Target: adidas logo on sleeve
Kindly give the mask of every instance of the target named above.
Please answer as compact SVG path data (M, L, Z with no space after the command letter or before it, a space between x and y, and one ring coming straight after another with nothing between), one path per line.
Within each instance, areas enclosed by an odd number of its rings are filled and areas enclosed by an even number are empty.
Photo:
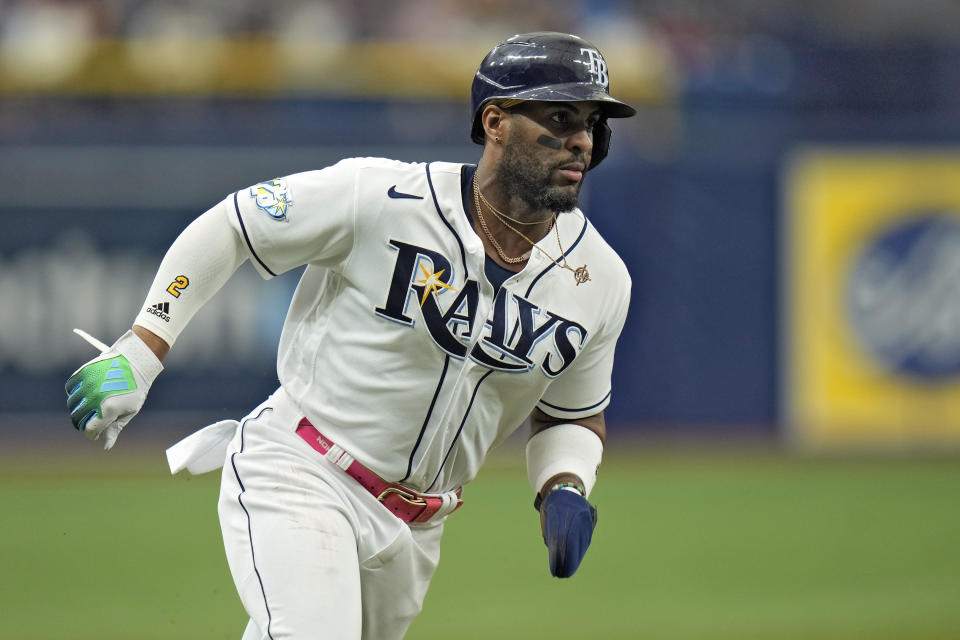
M145 309L145 311L152 314L169 323L170 322L169 309L169 302L162 302L150 306Z

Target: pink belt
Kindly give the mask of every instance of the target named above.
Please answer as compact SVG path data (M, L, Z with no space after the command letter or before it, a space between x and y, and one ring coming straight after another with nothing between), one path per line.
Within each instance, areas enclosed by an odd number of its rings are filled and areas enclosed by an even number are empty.
M425 523L438 514L447 515L462 506L461 489L443 494L421 494L399 484L386 481L354 459L344 450L324 436L306 418L302 418L295 432L320 454L329 459L357 481L401 520L408 523Z

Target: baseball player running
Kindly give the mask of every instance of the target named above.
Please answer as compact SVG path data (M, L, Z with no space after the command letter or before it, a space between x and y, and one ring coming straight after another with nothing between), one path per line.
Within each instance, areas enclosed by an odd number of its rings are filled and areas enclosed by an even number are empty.
M632 116L636 110L610 96L607 66L597 47L574 35L542 32L515 35L491 49L472 80L472 139L484 147L478 164L411 163L375 158L349 158L329 167L263 182L232 194L193 221L167 251L133 328L67 380L68 407L75 426L93 440L103 436L108 450L142 406L167 352L192 317L248 259L265 279L306 264L286 317L278 352L279 389L240 421L226 420L204 428L167 450L171 469L203 473L223 466L219 513L228 563L249 619L243 639L318 638L387 640L402 637L419 611L437 564L444 520L463 503L462 487L475 477L488 451L528 419L532 429L525 456L553 576L571 577L591 542L597 511L588 501L602 455L614 349L626 317L631 282L623 263L577 207L583 178L606 156L611 135L607 119Z

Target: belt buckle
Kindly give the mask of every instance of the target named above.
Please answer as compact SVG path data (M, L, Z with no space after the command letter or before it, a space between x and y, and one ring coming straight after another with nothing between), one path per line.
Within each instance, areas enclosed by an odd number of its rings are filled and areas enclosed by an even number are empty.
M377 497L378 501L383 502L384 498L389 494L396 494L405 502L412 506L423 507L427 507L427 502L421 497L415 493L402 487L396 486L387 486Z

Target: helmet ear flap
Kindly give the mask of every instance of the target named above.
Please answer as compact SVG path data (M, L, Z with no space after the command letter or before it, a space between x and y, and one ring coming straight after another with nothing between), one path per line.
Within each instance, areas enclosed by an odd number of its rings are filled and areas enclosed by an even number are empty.
M590 165L587 170L592 169L596 166L607 156L611 137L611 130L607 122L607 117L600 117L594 126L593 131L593 146Z

